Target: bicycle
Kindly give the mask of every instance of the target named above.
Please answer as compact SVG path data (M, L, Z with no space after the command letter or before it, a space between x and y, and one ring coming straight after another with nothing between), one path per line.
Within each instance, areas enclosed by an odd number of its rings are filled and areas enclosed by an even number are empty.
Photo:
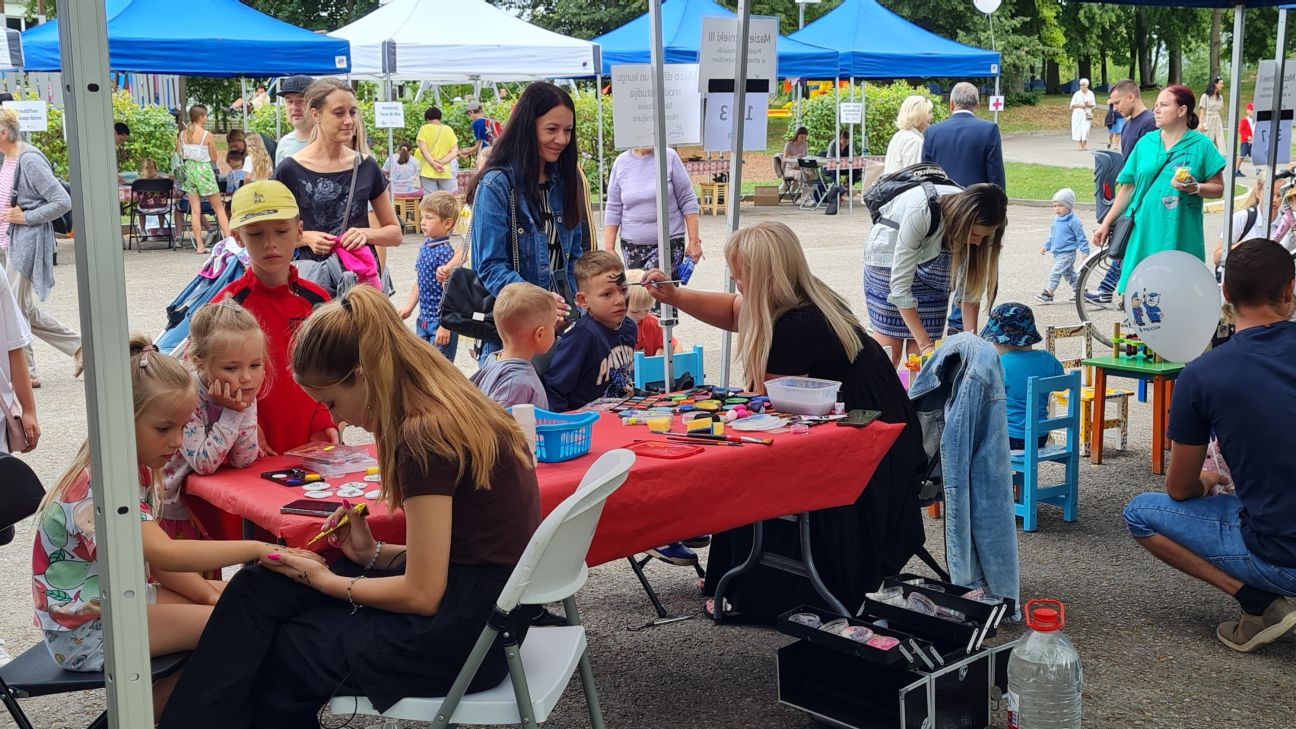
M1120 297L1114 295L1116 280L1106 281L1113 267L1108 254L1108 246L1104 245L1085 259L1078 273L1075 289L1075 304L1077 313L1082 323L1088 327L1091 336L1103 346L1110 346L1113 324L1126 321ZM1118 273L1111 273L1114 278L1118 278Z

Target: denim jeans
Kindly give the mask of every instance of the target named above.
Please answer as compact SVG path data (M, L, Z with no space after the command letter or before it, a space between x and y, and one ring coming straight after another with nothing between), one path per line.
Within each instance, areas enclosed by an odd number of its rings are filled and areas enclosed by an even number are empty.
M434 322L426 322L421 319L416 322L416 332L418 336L434 346L439 351L449 360L453 363L457 352L458 334L451 332L448 344L444 346L439 346L435 344L436 333L439 326Z
M1068 252L1054 253L1052 268L1049 275L1045 291L1056 292L1060 279L1065 279L1071 286L1073 290L1076 288L1078 276L1074 269L1077 252L1073 250Z
M1119 281L1122 271L1122 264L1121 260L1111 259L1111 264L1107 272L1099 285L1097 290L1101 292L1110 293L1114 292Z
M498 344L490 341L480 341L480 347L479 354L477 359L479 368L484 367L489 363L494 354L502 350L502 344Z
M1221 570L1248 585L1265 591L1288 596L1296 596L1296 568L1286 568L1274 565L1251 553L1243 539L1240 523L1241 501L1230 493L1175 502L1168 494L1148 492L1134 496L1123 512L1130 533L1137 538L1160 534L1208 561Z

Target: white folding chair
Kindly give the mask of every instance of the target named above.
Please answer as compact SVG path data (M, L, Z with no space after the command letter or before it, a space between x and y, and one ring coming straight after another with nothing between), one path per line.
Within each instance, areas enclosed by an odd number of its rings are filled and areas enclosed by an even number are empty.
M620 449L603 454L588 470L576 492L553 510L537 529L499 597L494 611L446 698L405 698L380 715L366 697L335 697L329 706L335 715L364 714L393 719L429 722L435 729L446 729L462 724L485 725L518 724L530 727L547 720L578 665L593 728L604 729L588 653L586 637L573 597L588 578L585 560L606 499L623 484L636 457L631 451ZM521 648L506 630L503 639L510 678L489 690L465 695L466 689L511 614L520 604L542 604L562 600L568 625L560 627L531 627Z

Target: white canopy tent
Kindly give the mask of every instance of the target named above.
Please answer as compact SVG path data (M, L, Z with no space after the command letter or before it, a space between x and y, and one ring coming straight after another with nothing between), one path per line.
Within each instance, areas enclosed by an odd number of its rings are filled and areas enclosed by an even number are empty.
M546 78L594 77L601 65L597 45L539 28L482 0L393 0L372 13L328 35L350 41L352 56L352 78L454 82L536 80Z

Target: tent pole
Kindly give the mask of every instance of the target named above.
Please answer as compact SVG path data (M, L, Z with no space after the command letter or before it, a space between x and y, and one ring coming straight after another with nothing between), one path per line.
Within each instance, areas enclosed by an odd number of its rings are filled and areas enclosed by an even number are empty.
M739 0L737 12L737 44L735 56L734 125L731 141L731 154L727 206L726 239L739 230L743 155L747 108L746 93L748 78L748 63L751 5L751 0ZM729 387L732 362L732 332L725 330L722 340L722 386ZM723 279L726 293L734 293L736 288L726 259Z
M390 102L394 101L392 84L390 74L385 75L385 82L384 86L385 92L385 101ZM387 155L390 157L394 155L394 129L389 127L387 131L388 143Z
M850 125L850 137L848 149L849 160L849 167L847 171L848 212L853 213L854 183L854 161L855 155L854 138L855 124ZM851 101L854 102L856 98L856 90L853 75L850 79L850 91Z
M1281 128L1282 93L1285 68L1285 56L1287 9L1279 8L1275 60L1276 74L1271 105L1271 128L1268 146L1268 159L1266 183L1269 187L1270 194L1264 195L1263 206L1265 213L1263 230L1267 236L1275 211L1271 211L1272 190L1276 189L1274 177L1277 166L1276 160ZM1231 225L1226 225L1225 230L1231 232ZM1222 252L1222 262L1226 253Z
M662 0L649 0L650 32L650 51L653 97L654 141L654 155L656 186L657 226L659 268L667 274L668 278L673 277L673 270L669 237L670 232L668 200L669 192L666 127L665 123L664 48L661 12ZM673 390L673 349L670 344L673 329L677 321L674 306L661 304L661 323L663 330L663 340L666 344L663 349L663 385L666 392Z
M597 107L596 116L598 129L597 133L598 153L598 179L595 183L599 193L599 227L596 239L602 235L602 229L605 216L605 199L604 178L605 163L604 140L604 120L601 66L596 74L595 99Z
M248 129L248 108L249 104L247 98L246 77L240 77L240 95L242 115L242 130L246 133Z
M1245 5L1240 4L1235 9L1234 25L1232 39L1232 61L1229 110L1229 121L1225 131L1229 141L1224 180L1224 208L1223 227L1221 239L1227 243L1221 246L1221 265L1226 260L1231 242L1234 207L1235 170L1234 163L1238 150L1237 124L1240 118L1241 94L1239 85L1243 60L1242 54L1245 26ZM1273 139L1277 138L1279 114L1274 113ZM1276 82L1275 89L1281 88Z
M111 80L108 67L107 24L104 4L58 0L59 42L66 106L65 129L68 138L79 306L85 344L87 420L92 482L104 627L107 717L110 728L152 726L151 680L147 622L139 506L138 467L134 430L127 341L126 296L123 252L119 245L91 245L121 237L112 138Z
M993 22L993 13L987 14L989 22L992 45L992 50L997 53L997 45L995 41ZM1000 86L999 86L1002 69L995 77L995 96L1000 96ZM994 109L994 122L997 126L999 122L999 109ZM1002 58L999 62L1002 63Z

